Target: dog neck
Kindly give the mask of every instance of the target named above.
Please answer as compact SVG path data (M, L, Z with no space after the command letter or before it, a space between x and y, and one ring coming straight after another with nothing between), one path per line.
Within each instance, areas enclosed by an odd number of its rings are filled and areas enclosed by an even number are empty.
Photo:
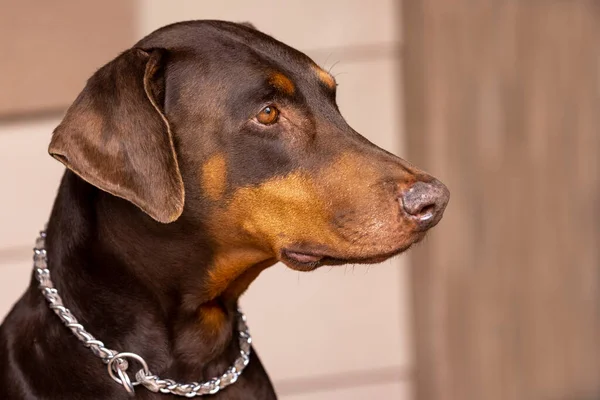
M111 347L121 351L132 351L144 356L155 373L164 374L176 379L189 380L208 379L223 372L234 359L239 350L235 337L235 319L238 297L263 269L273 264L274 260L250 256L248 251L238 251L242 261L248 263L240 274L231 274L232 280L215 289L214 282L207 286L213 265L227 260L234 261L236 252L216 255L209 240L198 235L191 236L185 232L202 232L202 223L183 221L176 224L162 225L151 220L128 203L99 191L68 171L64 178L49 222L47 244L49 263L55 282L66 304L90 332Z

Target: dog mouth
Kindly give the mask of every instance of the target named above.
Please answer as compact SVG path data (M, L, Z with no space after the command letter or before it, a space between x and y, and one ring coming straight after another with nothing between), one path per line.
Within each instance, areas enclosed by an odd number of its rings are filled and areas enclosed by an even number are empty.
M424 238L425 233L419 235L411 242L402 245L390 251L378 253L371 255L359 257L350 256L345 258L343 255L338 255L331 251L312 249L308 246L300 246L296 247L292 246L282 249L280 253L280 261L289 267L294 270L306 272L315 270L321 266L330 265L359 264L377 264L402 253L409 249L410 247Z

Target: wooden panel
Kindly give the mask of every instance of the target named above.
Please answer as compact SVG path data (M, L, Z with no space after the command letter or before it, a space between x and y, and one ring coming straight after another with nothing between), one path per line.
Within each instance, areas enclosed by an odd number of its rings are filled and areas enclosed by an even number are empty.
M412 253L417 352L417 397L422 400L600 399L600 165L597 154L600 149L599 51L600 3L591 1L532 1L490 0L482 1L406 0L403 5L406 49L405 97L410 159L443 179L453 194L444 220L425 244Z
M16 1L0 0L0 47L2 51L0 72L0 116L28 113L32 111L62 110L68 106L83 87L87 78L98 68L134 43L135 26L134 22L135 2L130 0L109 0L98 2L63 0L46 1L42 0L24 0Z

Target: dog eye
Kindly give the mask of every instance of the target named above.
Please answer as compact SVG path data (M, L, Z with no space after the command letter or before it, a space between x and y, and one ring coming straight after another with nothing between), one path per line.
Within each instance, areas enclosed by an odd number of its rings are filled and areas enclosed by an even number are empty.
M256 118L258 122L264 125L270 125L275 123L278 119L279 115L279 111L276 107L272 106L267 106L260 111L257 115Z

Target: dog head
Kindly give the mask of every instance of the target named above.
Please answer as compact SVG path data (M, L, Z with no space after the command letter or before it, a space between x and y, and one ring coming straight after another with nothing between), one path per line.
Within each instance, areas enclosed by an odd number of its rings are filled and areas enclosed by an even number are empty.
M170 224L201 220L215 249L229 249L228 260L244 258L244 266L264 260L280 260L294 269L309 270L327 264L379 262L407 249L440 220L449 197L448 190L438 180L369 142L347 124L336 106L336 80L308 57L245 24L216 21L193 21L166 26L145 38L94 74L53 134L49 153L90 184L128 201L159 223Z

